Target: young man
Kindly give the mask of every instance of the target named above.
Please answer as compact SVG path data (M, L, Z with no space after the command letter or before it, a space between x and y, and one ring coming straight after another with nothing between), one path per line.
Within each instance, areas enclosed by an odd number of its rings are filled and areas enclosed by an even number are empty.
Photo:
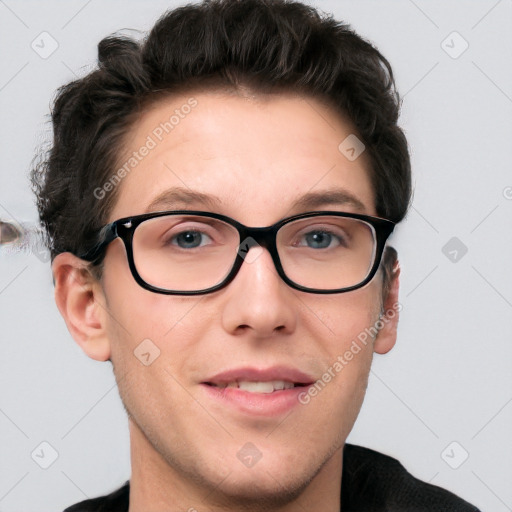
M395 459L345 443L362 405L373 353L387 353L397 340L399 272L395 251L385 244L395 225L405 217L410 198L410 163L405 137L397 125L398 101L390 66L380 53L345 26L298 2L215 0L170 11L159 20L143 44L110 36L99 43L99 69L61 88L52 113L55 137L49 157L34 173L41 219L47 230L52 255L56 302L74 339L91 359L111 361L130 425L132 479L114 494L71 506L67 511L325 511L476 511L474 507L446 491L414 479Z

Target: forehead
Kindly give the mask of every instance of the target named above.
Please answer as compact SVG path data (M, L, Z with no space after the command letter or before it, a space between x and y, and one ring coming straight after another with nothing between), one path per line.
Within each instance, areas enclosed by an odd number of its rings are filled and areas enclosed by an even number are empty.
M187 208L214 211L228 215L248 224L272 223L287 215L336 204L338 210L353 211L375 215L374 198L368 170L368 160L364 151L358 159L348 158L344 147L354 136L354 128L332 109L313 98L288 94L247 96L215 91L204 91L189 94L181 94L159 100L146 110L128 133L118 167L124 170L117 199L109 220L156 210Z

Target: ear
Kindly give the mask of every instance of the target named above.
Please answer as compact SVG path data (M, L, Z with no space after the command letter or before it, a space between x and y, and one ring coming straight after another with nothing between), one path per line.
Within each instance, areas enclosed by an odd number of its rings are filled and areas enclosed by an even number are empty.
M106 334L106 325L107 313L105 297L101 285L93 276L89 270L87 262L66 251L56 256L52 264L52 268L55 286L55 298L56 304L67 325L69 331L76 342L90 358L104 362L110 358L110 343Z
M390 351L396 343L399 317L399 312L401 309L401 305L399 302L399 283L400 267L398 261L395 261L389 277L389 288L383 300L383 315L379 318L382 325L374 342L374 351L380 354L384 354Z

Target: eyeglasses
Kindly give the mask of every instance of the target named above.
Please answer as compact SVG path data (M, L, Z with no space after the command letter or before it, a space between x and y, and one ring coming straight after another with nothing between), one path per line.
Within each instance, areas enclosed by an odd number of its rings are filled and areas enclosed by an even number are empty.
M244 262L251 263L254 255L264 248L269 251L278 274L290 287L302 291L323 294L347 292L361 287L371 281L378 269L386 242L396 224L386 219L344 212L318 211L305 213L284 219L268 227L247 227L229 217L209 212L180 210L156 212L119 219L103 227L98 233L99 243L80 257L88 262L100 263L109 244L118 237L124 242L130 269L135 280L142 287L156 293L179 295L194 295L211 293L226 286L234 279Z

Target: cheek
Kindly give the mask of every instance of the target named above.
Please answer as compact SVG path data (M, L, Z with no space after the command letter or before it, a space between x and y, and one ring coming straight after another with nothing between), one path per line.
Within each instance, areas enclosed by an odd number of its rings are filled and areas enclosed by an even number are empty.
M193 335L193 331L200 323L200 318L196 318L196 324L189 323L188 318L203 297L182 297L155 293L142 288L135 280L130 271L123 243L118 239L109 246L109 258L105 259L104 278L104 285L109 317L110 338L114 343L121 338L123 345L123 350L134 347L146 338L153 340L159 346L165 349L166 341L180 332L179 339L186 339Z
M190 413L190 396L185 390L189 386L188 375L194 368L195 352L197 345L207 332L209 323L208 318L198 314L201 309L198 298L179 298L146 292L135 283L136 288L120 286L117 291L109 293L110 317L108 324L108 335L111 342L113 368L120 395L126 409L148 436L159 440L158 426L162 423L172 428L168 435L170 443L178 438L181 431L178 427L180 411L184 411L185 416Z
M147 292L140 288L134 295L110 295L110 315L111 319L108 324L108 334L112 347L112 355L113 363L117 362L128 368L141 363L141 355L150 353L149 359L157 358L161 361L165 361L171 369L180 367L181 362L191 357L193 349L206 333L210 324L207 315L198 314L201 309L199 303L200 299L194 297L181 299Z
M372 283L363 288L348 293L319 296L304 297L303 301L310 314L303 316L311 331L316 330L317 336L321 335L323 340L322 345L327 349L329 353L338 355L349 348L352 342L357 339L367 341L367 345L371 345L371 337L368 333L378 320L381 308L381 285L379 280L375 279ZM364 338L367 333L368 340ZM365 346L364 342L361 346Z
M105 261L103 286L107 300L107 332L111 345L111 358L118 380L129 374L131 382L136 382L141 395L155 396L155 391L161 390L164 382L169 380L169 374L175 375L186 385L186 371L194 370L198 347L207 336L212 327L212 319L219 315L215 308L215 302L205 296L178 296L159 294L144 289L134 279L129 268L123 243L117 239L109 248L110 253Z
M312 418L323 418L326 410L330 411L333 431L348 433L354 422L364 399L373 353L373 338L375 334L374 327L380 312L380 289L378 280L365 288L344 294L328 296L304 298L305 305L303 318L311 337L316 343L311 355L322 359L322 374L315 385L303 398L302 402L313 411ZM318 430L325 428L319 423Z

